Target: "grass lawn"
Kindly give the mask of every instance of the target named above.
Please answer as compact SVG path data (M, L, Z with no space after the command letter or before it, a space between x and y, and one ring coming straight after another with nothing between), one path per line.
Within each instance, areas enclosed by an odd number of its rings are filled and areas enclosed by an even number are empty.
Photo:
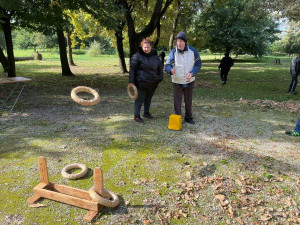
M38 156L44 156L47 161L50 181L86 190L93 185L93 168L99 166L103 169L105 187L117 193L123 202L115 209L105 208L93 224L300 224L300 138L285 136L284 131L293 129L300 114L300 94L292 95L286 93L290 82L289 68L290 58L280 57L282 65L273 64L274 56L257 59L243 57L238 59L229 74L228 83L222 87L217 68L220 58L202 53L203 66L196 79L193 100L193 109L196 125L191 125L184 123L181 131L168 130L168 116L173 113L173 101L170 77L166 73L164 80L157 89L152 101L151 112L154 116L153 120L145 120L145 124L138 124L133 121L133 102L127 95L128 74L123 75L118 72L118 60L116 56L87 57L82 50L74 53L74 60L77 66L71 68L76 77L61 77L59 56L56 51L41 52L43 56L43 61L16 62L17 75L33 79L27 85L13 113L0 111L0 224L89 224L81 220L88 211L45 199L39 202L46 207L30 208L26 201L33 195L33 189L40 181L37 160ZM71 89L78 86L87 86L97 89L101 97L101 103L92 107L85 107L77 104L70 97ZM61 176L62 167L72 163L82 163L87 165L89 170L86 176L78 180L67 180ZM14 52L16 56L29 56L32 51L19 51ZM0 91L2 97L11 86L1 86ZM0 78L5 76L0 72Z

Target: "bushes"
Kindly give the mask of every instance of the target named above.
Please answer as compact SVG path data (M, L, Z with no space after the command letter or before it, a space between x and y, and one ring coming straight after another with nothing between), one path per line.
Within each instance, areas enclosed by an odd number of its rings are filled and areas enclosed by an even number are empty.
M94 57L100 55L101 53L101 49L100 51L101 46L99 42L95 41L93 42L92 42L89 49L87 53L87 55Z

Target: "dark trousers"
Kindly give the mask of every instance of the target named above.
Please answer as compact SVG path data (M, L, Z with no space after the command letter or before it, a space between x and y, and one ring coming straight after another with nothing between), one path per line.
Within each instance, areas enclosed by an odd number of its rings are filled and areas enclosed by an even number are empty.
M221 69L220 74L221 80L226 83L227 79L227 78L229 71L228 69Z
M292 79L288 92L294 92L296 88L298 81L298 76L297 74L294 78L292 75Z
M155 91L155 88L138 88L138 96L134 103L134 115L136 116L140 115L141 108L144 103L144 113L149 113L151 101Z
M180 115L181 115L182 96L184 96L185 108L185 118L190 119L193 117L192 114L192 99L193 89L195 82L191 82L193 83L189 83L189 87L185 88L182 88L182 85L173 83L173 90L174 104L174 108L175 114Z

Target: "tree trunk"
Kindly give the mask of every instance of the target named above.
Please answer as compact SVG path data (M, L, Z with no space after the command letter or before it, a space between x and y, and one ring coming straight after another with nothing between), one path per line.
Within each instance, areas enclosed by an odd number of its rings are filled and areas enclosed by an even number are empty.
M116 41L118 54L119 62L120 73L124 73L122 74L128 73L128 71L126 67L125 57L123 45L123 36L122 32L125 25L125 22L121 22L118 27L116 31L115 32Z
M135 23L133 18L132 17L131 12L132 14L131 6L129 6L127 1L122 1L122 3L125 9L126 13L126 19L128 30L129 43L130 51L130 59L132 55L138 51L138 48L142 39L149 36L154 32L161 17L161 12L162 8L163 0L157 0L150 21L141 32L137 33L136 34L135 27Z
M73 60L72 51L72 44L70 36L70 32L67 32L67 41L68 47L69 59L70 65L75 66L76 66L76 65Z
M161 30L159 29L161 28L160 21L159 21L157 25L157 35L156 40L153 46L154 49L157 49L160 39Z
M15 61L13 48L12 35L11 33L12 31L10 23L10 17L8 18L2 19L4 22L2 25L5 36L6 45L8 61L8 77L16 77L16 74Z
M71 72L68 61L66 47L66 43L64 35L63 30L59 28L57 28L58 43L59 43L60 56L62 72L62 76L73 76L75 75Z
M180 13L180 4L181 4L180 0L177 1L178 6L177 8L175 17L173 23L172 30L169 41L169 48L170 52L172 50L174 45L173 45L175 37L175 33L177 28L178 21Z
M3 52L2 48L0 46L0 61L3 67L4 72L7 73L9 68L8 61Z

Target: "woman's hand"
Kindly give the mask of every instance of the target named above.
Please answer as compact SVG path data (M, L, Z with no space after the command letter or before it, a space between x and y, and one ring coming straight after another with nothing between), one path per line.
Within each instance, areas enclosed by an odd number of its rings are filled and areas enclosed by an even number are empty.
M129 83L129 87L133 87L135 85L133 83Z
M172 75L176 74L175 73L175 71L174 67L171 71Z

